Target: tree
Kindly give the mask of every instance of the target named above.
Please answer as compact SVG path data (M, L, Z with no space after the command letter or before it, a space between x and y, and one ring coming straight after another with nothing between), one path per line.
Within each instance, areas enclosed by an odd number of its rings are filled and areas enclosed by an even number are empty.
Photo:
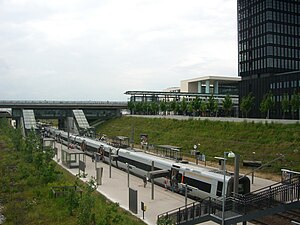
M273 95L270 91L269 93L265 94L262 101L260 105L260 111L264 113L266 113L266 119L269 119L270 117L270 110L274 107L275 103L275 101L273 99Z
M95 217L92 212L92 208L93 209L95 204L95 200L92 194L96 188L95 181L92 179L91 178L87 184L86 189L79 201L78 214L78 224L80 225L84 225L95 223L95 221L92 221L96 218Z
M26 147L24 153L25 160L30 163L33 163L34 166L37 171L38 178L43 182L46 184L55 180L57 176L56 175L55 168L53 160L52 160L55 154L53 149L49 147L43 147L40 139L36 132L32 129L28 134L27 138L26 139Z
M142 103L143 102L134 102L134 113L136 114L140 114L142 111L142 106L143 108Z
M77 208L78 208L79 204L79 197L74 188L70 188L72 189L68 190L65 200L66 206L68 210L69 214L70 215L72 216L73 215L73 211Z
M167 109L167 105L165 101L163 101L165 100L161 101L159 106L160 110L163 114L164 116L166 113Z
M40 141L36 134L34 130L31 130L28 134L26 140L25 139L26 146L24 155L27 162L30 163L34 162L36 168L39 169L40 164L39 155L37 155L37 152L42 148L41 145Z
M202 116L206 116L207 108L207 103L205 101L201 101L200 110L200 111L202 115Z
M223 108L226 113L226 116L230 116L229 115L232 109L233 105L233 103L231 97L228 95L226 95L222 102L223 104Z
M218 107L218 103L216 99L215 99L213 95L211 95L208 100L207 105L207 109L209 110L210 114L211 117L213 113L216 113L216 117L217 115Z
M119 204L117 203L110 203L107 207L105 211L101 217L100 222L99 220L99 225L110 225L121 224L124 220L121 214L119 213L118 212Z
M172 110L171 109L171 102L166 102L166 109L168 116Z
M159 110L159 106L158 102L151 102L150 105L150 110L151 114L156 115L157 114Z
M177 102L175 98L174 97L173 101L170 102L170 111L173 111L174 115L175 113L176 107L178 103Z
M180 109L184 115L186 115L187 107L187 103L185 98L183 98L180 105Z
M293 120L295 118L295 114L299 108L300 106L300 96L298 92L297 94L295 90L294 93L291 98L290 105L291 103L292 112L292 116Z
M290 103L289 98L287 94L284 94L283 98L281 102L281 106L283 114L283 119L285 119L285 116L286 112L290 111L289 110Z
M145 115L151 114L151 103L146 102L142 102L142 114L147 114Z
M198 114L200 110L201 105L201 101L198 96L194 99L193 99L192 103L193 111L195 112L195 116L198 116Z
M192 115L194 111L192 102L189 102L187 106L187 111L189 115Z
M128 104L128 109L130 110L130 114L134 114L135 105L133 101L129 101Z
M244 96L241 100L240 108L242 112L242 116L243 118L245 114L245 117L248 117L248 115L254 102L254 96L252 96L252 93L250 93L246 96Z
M177 116L180 111L180 103L176 102L174 112L175 116L176 114Z

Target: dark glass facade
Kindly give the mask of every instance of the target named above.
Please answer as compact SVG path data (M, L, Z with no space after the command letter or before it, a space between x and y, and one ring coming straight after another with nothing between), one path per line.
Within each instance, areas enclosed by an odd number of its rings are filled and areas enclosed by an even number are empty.
M251 91L255 97L255 105L251 114L254 117L260 117L259 105L264 96L267 92L271 91L274 96L276 106L271 115L274 118L282 118L281 103L282 97L288 95L290 99L294 91L299 92L300 82L300 25L300 0L238 0L238 35L239 69L239 74L242 78L240 89L240 99Z

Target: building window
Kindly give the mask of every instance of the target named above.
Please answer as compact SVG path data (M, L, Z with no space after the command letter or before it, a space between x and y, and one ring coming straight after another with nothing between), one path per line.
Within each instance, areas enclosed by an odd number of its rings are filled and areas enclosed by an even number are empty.
M273 58L267 58L267 67L273 67Z
M267 43L273 43L273 36L270 34L268 34L267 37Z
M266 22L266 32L272 32L272 23L268 22L267 24Z
M272 56L273 54L273 47L271 46L267 46L267 54L268 56Z

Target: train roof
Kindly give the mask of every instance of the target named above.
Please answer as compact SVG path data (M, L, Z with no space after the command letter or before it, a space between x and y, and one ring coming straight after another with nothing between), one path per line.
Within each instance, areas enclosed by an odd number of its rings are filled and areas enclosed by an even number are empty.
M182 171L186 172L190 172L203 176L209 177L213 177L218 180L223 181L224 177L223 171L214 168L202 166L203 165L197 165L193 163L188 163L184 162L184 163L180 162L176 162L173 160L155 155L148 153L143 152L145 151L139 150L121 149L120 148L119 153L119 155L122 151L125 155L127 151L128 152L127 154L141 158L145 160L153 161L155 159L156 162L163 164L167 164L174 168L177 168ZM226 180L229 180L232 174L230 173L226 173Z
M144 152L145 151L134 149L128 149L120 148L119 153L123 152L125 154L129 154L136 157L142 158L145 160L153 161L154 158L156 162L167 165L166 164L185 172L190 172L204 176L209 177L213 177L218 180L223 181L224 177L223 170L220 170L215 168L202 166L203 165L197 165L193 163L189 162L187 163L177 162L168 158L166 158L152 154ZM83 141L84 140L91 146L97 148L99 148L101 145L105 147L113 147L106 143L99 140L92 139L88 137L84 137L75 135L74 134L70 134L70 135L74 139ZM62 134L66 134L68 133L54 128L51 128L55 130L56 134L58 133ZM232 174L227 172L226 175L226 180L229 180L231 178Z

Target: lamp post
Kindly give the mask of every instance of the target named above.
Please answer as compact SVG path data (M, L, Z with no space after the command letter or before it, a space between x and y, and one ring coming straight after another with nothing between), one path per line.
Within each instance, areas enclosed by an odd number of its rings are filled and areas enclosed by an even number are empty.
M199 142L197 146L197 144L194 144L193 149L194 149L194 153L196 161L196 165L198 165L198 158L200 153L198 150L197 152L198 146L200 147L200 143Z
M129 163L126 163L127 167L127 183L128 189L130 185L129 184L129 174L130 174L129 170L130 166Z
M109 178L111 178L111 155L112 151L110 147L109 149Z
M225 225L225 209L226 193L225 191L226 185L225 186L226 181L226 159L227 161L226 157L230 158L234 158L235 156L235 154L231 151L229 152L224 152L223 167L223 177L224 175L223 184L223 190L222 197L223 195L222 208L222 225Z

